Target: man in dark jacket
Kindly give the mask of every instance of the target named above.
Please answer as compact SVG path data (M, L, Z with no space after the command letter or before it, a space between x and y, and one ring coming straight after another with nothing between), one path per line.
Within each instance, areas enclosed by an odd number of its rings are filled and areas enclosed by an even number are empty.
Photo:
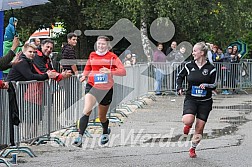
M172 61L175 57L175 53L177 45L177 42L176 41L172 41L171 45L168 49L167 47L166 53L165 53L167 57L167 61Z
M54 46L54 42L53 41L49 39L46 39L41 42L41 46L37 50L34 56L33 63L33 65L37 73L42 74L46 73L47 71L54 70L52 63L49 56L52 52ZM61 81L62 79L69 78L72 74L70 70L66 70L60 73L56 73L59 75L55 78L53 78L57 81Z

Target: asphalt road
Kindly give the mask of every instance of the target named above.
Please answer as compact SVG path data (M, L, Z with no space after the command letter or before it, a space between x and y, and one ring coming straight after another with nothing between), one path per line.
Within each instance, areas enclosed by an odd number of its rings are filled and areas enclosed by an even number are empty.
M252 136L251 129L252 125L251 104L252 95L229 95L225 96L219 95L214 97L214 108L211 113L205 128L203 139L196 151L198 157L193 159L189 158L188 152L190 145L190 136L189 134L188 138L181 136L183 126L181 119L183 97L169 96L160 96L155 99L158 101L146 100L149 105L144 105L142 109L138 109L134 110L137 106L130 106L134 112L128 114L128 118L123 118L123 124L111 124L112 133L110 142L105 146L99 146L99 134L100 128L92 128L88 130L92 133L94 133L93 138L85 138L83 148L76 148L71 145L74 135L73 133L70 137L60 138L66 142L66 147L59 146L54 142L50 142L44 145L30 147L38 157L31 158L25 154L21 153L18 161L20 167L29 167L33 166L42 167L71 167L69 166L77 167L88 166L92 167L97 166L109 167L116 166L163 166L178 167L182 166L193 167L223 167L227 166L232 167L240 167L251 166L252 162L251 154L252 146ZM193 134L193 128L190 133Z

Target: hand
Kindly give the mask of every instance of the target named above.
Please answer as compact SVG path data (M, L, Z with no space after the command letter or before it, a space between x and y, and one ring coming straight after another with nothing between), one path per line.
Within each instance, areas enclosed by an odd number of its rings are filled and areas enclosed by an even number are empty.
M9 86L8 82L3 82L3 89L8 89L9 87Z
M72 76L72 74L71 70L64 70L66 71L63 70L61 74L62 74L63 79L68 78Z
M86 80L87 78L87 76L83 76L80 78L80 82L82 82Z
M111 70L105 67L101 68L100 68L99 72L102 73L106 73L107 74L111 73Z
M60 74L54 71L50 71L50 70L46 72L48 76L48 78L55 78Z
M183 90L181 88L178 92L178 95L182 95L183 94Z
M15 65L22 61L21 59L20 61L20 57L22 54L22 52L18 52L14 58L11 63L13 65Z
M205 89L205 85L203 84L202 84L198 86L200 87L198 88Z
M78 75L78 71L76 71L74 72L76 76Z
M20 44L19 39L19 38L15 36L13 40L13 43L11 49L13 51L15 51L19 45Z

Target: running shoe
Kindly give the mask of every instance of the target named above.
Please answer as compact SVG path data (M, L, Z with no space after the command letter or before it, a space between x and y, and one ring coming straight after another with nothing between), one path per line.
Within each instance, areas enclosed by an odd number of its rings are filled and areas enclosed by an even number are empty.
M79 137L75 138L75 139L72 145L76 146L77 147L82 147L82 137Z
M101 142L100 140L101 144L102 145L106 144L109 140L109 135L111 131L109 127L107 131L109 133L107 134L102 134L101 137Z
M195 152L195 149L194 148L190 148L189 152L189 156L192 158L196 158L197 156Z
M190 130L192 126L186 125L185 124L183 131L185 135L188 135Z

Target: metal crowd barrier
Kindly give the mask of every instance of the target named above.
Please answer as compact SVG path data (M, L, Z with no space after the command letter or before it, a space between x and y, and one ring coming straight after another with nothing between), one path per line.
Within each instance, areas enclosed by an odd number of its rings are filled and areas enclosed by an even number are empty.
M130 112L131 112L130 108L125 105L128 104L132 104L136 105L140 108L142 107L142 103L144 103L144 101L140 98L147 95L148 93L148 64L138 64L133 66L127 67L125 67L126 71L126 76L120 77L122 76L114 76L115 86L114 84L113 91L113 98L112 102L110 106L110 110L108 114L111 119L111 113L115 113L118 112L123 116L127 116L122 112L118 110L123 108L126 109ZM111 121L118 122L122 122L117 118L113 118L114 120L110 119Z
M214 64L216 68L217 74L216 78L217 84L217 90L226 90L233 91L233 89L236 93L240 91L247 93L245 89L251 88L252 86L251 81L252 83L252 62L248 61L246 62L237 63L215 62ZM161 69L163 76L163 78L161 86L161 91L164 93L171 92L175 92L176 90L176 78L178 74L183 67L184 67L185 63L174 62L172 64L168 62L166 63L159 63L155 62L150 64L148 75L149 77L148 83L149 81L149 91L153 93L156 89L155 85L156 81L156 71L157 69ZM186 82L184 82L184 88L188 87L187 86Z
M10 143L9 132L9 107L8 94L7 90L1 89L0 90L0 146L1 144L3 148L7 143Z
M0 153L3 150L8 147L7 143L10 143L9 123L9 108L8 95L7 90L0 89ZM0 163L4 163L6 166L10 166L10 163L6 160L5 159L0 157Z

